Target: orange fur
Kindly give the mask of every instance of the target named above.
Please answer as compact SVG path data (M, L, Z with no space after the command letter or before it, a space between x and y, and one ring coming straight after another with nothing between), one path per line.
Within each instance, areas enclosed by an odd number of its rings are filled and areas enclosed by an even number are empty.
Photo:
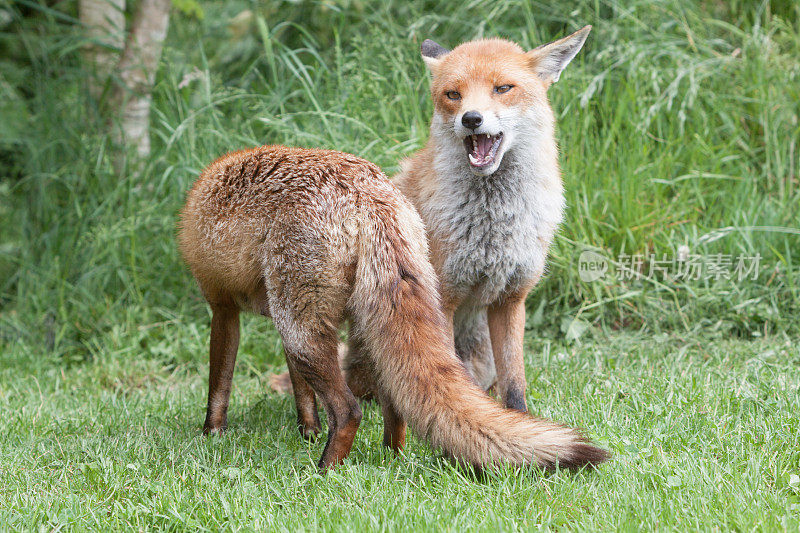
M340 463L349 453L362 413L339 368L336 330L345 317L351 318L352 336L368 353L385 419L384 443L398 450L404 444L406 420L418 434L460 462L481 466L502 463L574 467L602 462L608 453L590 444L577 430L501 407L476 386L455 354L439 299L435 272L427 258L427 245L422 221L408 200L390 183L375 165L351 155L330 151L267 146L226 155L208 166L190 192L180 220L180 250L212 308L211 361L208 407L204 430L209 433L225 429L229 393L238 340L238 316L241 309L271 316L282 338L298 405L298 423L305 436L320 431L313 397L318 396L328 415L329 435L319 466L324 469Z
M442 304L459 355L476 381L485 389L494 389L507 406L526 411L523 343L525 298L544 273L548 251L563 215L564 199L554 132L555 119L547 97L547 90L582 46L590 28L585 27L572 35L527 52L515 43L500 39L485 39L464 43L450 51L428 40L422 45L422 55L431 73L431 95L435 106L428 145L402 164L402 171L394 182L417 209L425 224L430 245L430 257L439 278ZM352 387L370 392L365 354L355 349L345 359L344 367ZM485 160L477 148L482 140L492 145L492 153ZM481 117L478 123L469 123L468 115Z

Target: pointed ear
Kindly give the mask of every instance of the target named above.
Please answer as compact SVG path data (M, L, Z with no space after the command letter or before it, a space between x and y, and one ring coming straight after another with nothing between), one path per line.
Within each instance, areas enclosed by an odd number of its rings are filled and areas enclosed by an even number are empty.
M429 69L432 70L438 65L442 57L451 51L443 47L432 40L426 39L422 44L420 48L422 57Z
M539 77L548 84L558 81L560 74L570 61L575 57L582 47L591 29L589 24L574 33L564 38L538 47L527 53L533 68Z

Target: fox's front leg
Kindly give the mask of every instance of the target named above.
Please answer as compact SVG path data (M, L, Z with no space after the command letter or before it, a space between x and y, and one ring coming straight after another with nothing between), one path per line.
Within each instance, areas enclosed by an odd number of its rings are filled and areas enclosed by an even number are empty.
M524 290L507 295L501 300L488 307L487 314L491 341L497 375L496 390L507 407L527 412L525 393L526 386L523 349L525 317L525 298L528 291Z

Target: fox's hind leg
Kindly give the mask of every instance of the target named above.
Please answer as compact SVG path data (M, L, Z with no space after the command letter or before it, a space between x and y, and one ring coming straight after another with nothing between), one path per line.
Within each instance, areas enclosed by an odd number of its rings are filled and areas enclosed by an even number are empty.
M205 434L216 433L224 430L227 426L227 412L235 363L239 341L239 309L233 305L223 305L211 303L212 313L210 348L210 367L207 412L203 430Z
M404 447L406 438L406 423L396 410L390 399L382 395L380 401L384 423L384 430L383 445L396 452L400 451Z
M350 452L362 415L358 402L346 384L339 366L337 328L344 311L346 296L338 287L325 286L315 280L300 281L296 287L281 287L277 296L271 303L273 321L282 337L288 364L291 372L297 374L316 394L326 411L328 422L328 439L318 466L322 470L335 466L344 460ZM288 273L283 279L291 279ZM299 379L293 383L297 387Z
M337 355L337 339L335 330L320 333L304 332L300 334L308 339L302 345L286 349L287 361L291 360L290 367L299 374L320 398L328 418L328 439L318 466L323 470L341 463L349 453L362 416L357 400L347 386L340 370ZM285 344L287 336L285 332L281 331ZM300 333L296 330L290 333L295 334Z
M340 354L341 366L348 386L355 396L363 400L370 400L376 398L376 388L374 370L372 360L362 339L360 339L352 324L349 330L348 346L347 344L345 354Z
M377 398L381 406L384 423L384 435L383 444L395 451L401 450L405 446L406 428L406 423L397 412L390 399L384 394L379 394L376 379L374 364L365 344L351 323L349 334L349 341L344 354L340 353L340 363L348 386L355 396L362 400L369 400Z

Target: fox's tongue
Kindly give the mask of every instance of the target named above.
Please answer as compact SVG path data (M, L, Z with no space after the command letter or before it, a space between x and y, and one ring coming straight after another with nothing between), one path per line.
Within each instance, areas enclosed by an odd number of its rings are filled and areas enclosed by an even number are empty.
M491 164L494 160L498 148L502 139L502 133L497 135L479 134L471 135L465 138L465 145L467 149L469 162L474 167L482 167Z
M487 135L477 135L476 149L474 153L478 158L483 159L489 154L492 145L491 138Z

